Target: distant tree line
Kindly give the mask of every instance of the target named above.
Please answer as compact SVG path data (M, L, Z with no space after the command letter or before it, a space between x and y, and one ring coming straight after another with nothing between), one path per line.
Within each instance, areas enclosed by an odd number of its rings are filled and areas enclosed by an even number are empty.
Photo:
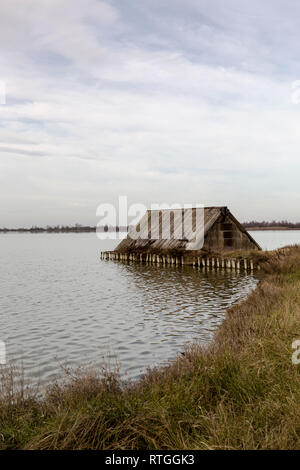
M92 232L96 232L96 229L101 232L127 232L129 227L118 227L120 226L114 227L105 225L100 227L92 226L86 226L79 224L75 224L74 226L60 225L55 226L51 226L47 225L46 227L33 226L30 228L0 228L0 232L4 233L7 232L14 232L45 233L67 233L74 232L72 233Z
M128 232L130 227L131 226L117 226L115 227L106 225L98 227L94 226L86 226L79 224L75 224L74 226L62 225L51 226L47 225L46 227L33 226L30 228L0 228L0 233L13 232L22 232L35 233L69 233L96 232L96 230L103 232ZM278 227L290 229L300 229L300 222L296 223L292 223L285 220L283 221L276 221L274 220L270 222L266 221L253 221L245 222L241 225L248 229L255 228L261 228Z
M286 220L280 221L276 221L274 220L270 222L266 221L259 222L257 221L250 221L242 224L245 228L262 227L260 228L277 227L292 228L296 229L300 229L300 222L296 223L291 223Z

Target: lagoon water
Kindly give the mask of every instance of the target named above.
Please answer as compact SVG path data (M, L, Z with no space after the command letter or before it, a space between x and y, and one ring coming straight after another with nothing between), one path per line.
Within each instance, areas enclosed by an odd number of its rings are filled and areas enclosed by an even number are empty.
M114 248L118 241L99 241L94 233L82 234L0 234L0 278L1 286L0 309L0 340L5 341L8 361L22 362L26 376L34 381L39 380L46 383L61 375L61 366L102 365L104 359L112 365L118 362L122 376L126 379L136 379L149 367L166 363L183 350L186 343L194 341L206 344L212 337L214 331L224 318L226 309L244 298L257 285L258 279L250 274L215 271L206 273L191 267L157 266L104 261L99 259L99 252ZM252 234L265 249L300 242L300 232L253 232Z
M252 236L259 244L263 250L271 250L283 247L289 245L300 244L300 230L289 230L285 231L281 230L266 230L264 231L248 231Z

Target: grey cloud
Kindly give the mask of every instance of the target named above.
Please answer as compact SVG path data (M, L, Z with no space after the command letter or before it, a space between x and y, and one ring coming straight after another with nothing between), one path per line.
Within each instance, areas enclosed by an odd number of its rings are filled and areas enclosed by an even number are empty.
M295 181L295 174L299 173L299 131L300 107L291 103L292 82L300 78L300 63L297 59L300 34L300 6L298 1L269 0L248 2L212 0L165 0L129 0L102 2L95 0L60 0L49 2L11 0L0 4L0 69L7 84L7 106L0 106L0 156L1 200L11 201L1 211L0 225L17 225L16 218L22 217L22 224L45 223L93 222L95 209L101 200L115 199L118 194L127 194L138 202L190 200L212 204L229 202L234 212L241 212L246 219L259 218L260 201L264 201L264 218L269 210L270 218L284 218L287 210L291 218L298 219L296 207L292 213L289 198L299 202L300 194ZM43 215L45 204L49 210Z

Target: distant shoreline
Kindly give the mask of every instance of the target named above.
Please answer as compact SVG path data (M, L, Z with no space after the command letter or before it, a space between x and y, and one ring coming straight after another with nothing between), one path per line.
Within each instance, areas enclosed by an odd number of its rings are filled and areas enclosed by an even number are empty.
M18 228L14 229L6 228L0 228L0 233L95 233L96 231L102 233L111 232L115 233L122 232L120 233L128 232L128 227L100 227L80 226L78 227L51 227L47 228L39 227L33 227L28 229L24 228Z
M75 228L68 228L56 229L39 228L35 228L27 229L23 228L15 229L0 229L0 233L30 233L34 234L41 233L94 233L96 232L96 227L81 227ZM259 226L254 227L250 227L244 226L247 231L300 231L299 227L266 226L259 227ZM103 228L97 230L102 233L108 232L113 233L119 232L122 233L126 233L129 231L124 227L120 227L120 229L112 228L106 230Z
M268 227L243 227L248 231L296 231L300 231L300 228L298 227L289 227L272 226Z

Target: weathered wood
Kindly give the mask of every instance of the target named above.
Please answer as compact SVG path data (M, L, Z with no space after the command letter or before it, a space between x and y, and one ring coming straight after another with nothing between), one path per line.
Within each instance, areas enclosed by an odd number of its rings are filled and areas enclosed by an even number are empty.
M260 266L251 259L243 258L224 258L217 256L206 255L202 256L190 255L176 255L152 253L128 252L116 252L109 251L105 252L100 252L100 260L111 260L115 261L147 263L166 265L169 264L177 266L184 265L190 265L194 267L210 269L223 269L239 271L243 268L246 271L260 270Z
M208 207L201 209L189 209L161 210L147 211L138 224L139 238L131 236L131 232L129 232L127 238L121 241L115 251L127 251L136 252L140 250L154 252L168 250L189 250L194 240L200 240L204 238L203 249L217 252L224 251L260 249L259 245L230 212L227 207ZM194 214L201 214L197 219L198 224L194 224ZM135 234L137 233L137 226L133 229Z

